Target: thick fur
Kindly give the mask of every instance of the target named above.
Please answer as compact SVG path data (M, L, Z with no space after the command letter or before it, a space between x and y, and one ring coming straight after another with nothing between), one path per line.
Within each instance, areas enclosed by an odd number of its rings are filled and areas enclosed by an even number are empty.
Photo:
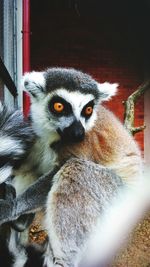
M60 161L64 161L64 159L68 159L71 157L75 157L90 160L96 163L101 164L105 166L114 170L128 185L138 181L136 180L141 177L142 171L142 164L141 153L137 144L131 135L127 131L122 124L111 111L100 105L97 112L97 119L94 126L91 130L86 133L85 138L81 143L69 145L61 146L60 147L58 152Z
M14 206L14 200L16 196L16 191L12 183L14 172L22 165L23 165L29 154L29 151L33 145L35 140L36 136L29 122L25 121L23 117L22 112L18 110L8 110L5 106L0 103L0 182L1 196L3 200L1 199L2 203L5 203L5 205L0 205L0 212L1 216L5 217L5 220L10 220L12 215L12 211ZM13 266L13 264L15 261L14 251L10 251L9 248L10 242L9 238L10 232L10 225L2 225L0 228L0 262L2 266L7 267Z
M4 243L0 245L2 245L0 249L0 258L1 266L6 267L32 267L34 266L39 267L43 267L44 261L44 254L42 248L38 248L35 246L20 247L17 251L15 248L11 250L10 252L9 247L7 242ZM15 249L15 253L14 254L14 249Z
M23 117L22 112L18 110L8 110L5 106L0 103L0 184L1 182L0 188L4 187L3 186L2 182L6 182L5 187L1 196L6 200L0 200L6 202L5 205L6 206L0 205L0 210L1 216L4 216L6 220L11 216L12 212L13 205L13 201L16 195L15 189L13 185L13 179L15 171L23 165L27 158L30 150L34 143L36 136L29 122L25 121Z
M10 231L10 227L6 224L0 227L0 260L1 266L6 267L11 267L13 264L14 257L12 253L9 249L9 245Z
M27 156L32 145L33 145L35 136L33 130L29 124L23 120L22 112L18 110L8 111L6 107L1 104L0 105L0 183L6 181L8 177L12 174L12 168L17 168L18 164L20 166Z
M6 226L3 226L3 234L0 241L0 260L1 266L6 267L31 267L35 265L37 267L42 267L44 263L44 253L46 249L47 245L47 240L42 246L38 245L28 245L26 246L22 245L18 242L18 238L19 234L13 230L7 225L8 226L4 225Z
M34 94L32 94L32 75L30 78L26 87L30 86L30 91L32 98L31 113L32 111L33 124L41 137L41 133L42 125L48 127L48 122L47 118L50 117L50 122L51 130L56 131L58 126L64 130L64 127L69 127L73 118L61 118L61 120L48 113L45 107L52 96L56 94L66 99L72 106L75 115L81 122L84 127L86 132L84 140L79 144L75 143L67 146L66 143L61 143L61 139L54 141L56 151L58 155L58 161L61 166L67 160L73 157L79 158L70 160L66 163L54 177L54 184L48 196L46 218L46 226L50 241L49 247L45 256L45 266L52 266L54 264L64 266L76 266L82 256L84 251L88 245L87 241L95 230L96 225L98 224L99 218L103 217L103 211L106 211L106 206L113 201L113 196L109 191L114 189L113 193L118 194L121 180L118 184L118 176L113 176L111 169L116 172L127 185L131 184L141 177L141 170L142 164L140 151L136 143L120 122L116 119L114 115L102 106L97 106L104 100L109 99L116 86L109 87L109 84L103 84L99 85L88 77L73 70L51 69L42 74L46 79L44 88L41 82L42 91L39 90L40 87L34 88ZM80 116L83 105L92 99L97 102L89 122L84 122ZM105 170L95 163L101 164L107 167ZM36 123L39 116L42 118ZM105 177L104 184L103 189L103 178ZM112 187L115 182L115 189ZM92 193L89 193L91 187ZM86 186L83 181L87 182ZM79 97L83 95L82 99ZM94 195L96 194L96 201Z
M15 176L14 183L18 196L13 207L11 218L15 218L22 213L31 211L42 206L40 203L45 204L45 198L51 186L53 187L48 196L47 204L46 223L49 236L49 248L45 255L45 263L48 267L53 265L53 259L55 264L66 266L75 266L84 250L87 245L87 241L97 225L99 219L120 189L121 181L125 181L127 185L138 180L141 175L141 167L142 163L139 148L133 139L111 112L101 106L102 101L107 100L116 93L117 84L112 85L108 83L100 84L84 73L71 69L65 69L56 68L41 72L35 72L24 75L24 86L31 96L31 114L32 126L37 135L36 141L31 150L24 164L14 172ZM61 137L58 130L64 131L64 129L71 127L75 119L82 122L85 132L85 139L79 144L65 144L61 142ZM60 97L64 96L71 105L72 109L72 114L68 116L55 116L48 108L50 101L55 95ZM83 107L87 105L91 99L94 103L93 113L88 120L84 119L81 115ZM51 173L57 165L62 168L54 177L52 186L52 178L55 173ZM36 183L34 182L40 175L43 175ZM4 203L0 202L2 208ZM47 176L43 176L47 172Z
M71 267L76 266L80 261L82 259L83 253L87 248L88 241L95 229L99 218L103 216L110 204L117 195L122 186L122 180L106 168L87 160L75 159L70 159L53 178L54 183L48 196L46 218L46 227L48 231L48 235L50 240L50 250L49 247L45 257L45 262L46 266L53 266L53 261L56 260L55 264Z
M65 128L69 127L73 123L75 119L79 121L80 119L85 131L85 132L92 128L96 119L96 115L99 102L108 98L115 94L117 86L117 84L110 85L109 83L100 85L88 75L73 69L52 68L47 70L44 72L33 72L25 75L23 80L24 86L31 95L31 120L32 126L37 136L35 143L32 147L24 165L23 165L14 172L15 177L13 183L16 189L17 195L21 194L22 192L38 178L42 175L48 172L53 171L54 167L60 164L58 160L58 152L54 149L53 145L59 141L61 141L61 137L58 131L58 129L63 132ZM69 102L72 107L72 115L65 117L66 116L58 117L53 115L48 108L49 102L55 95L66 98L65 99ZM92 100L93 100L95 104L92 116L87 120L83 119L80 113L85 105ZM61 86L67 86L64 88ZM107 92L109 87L109 93Z

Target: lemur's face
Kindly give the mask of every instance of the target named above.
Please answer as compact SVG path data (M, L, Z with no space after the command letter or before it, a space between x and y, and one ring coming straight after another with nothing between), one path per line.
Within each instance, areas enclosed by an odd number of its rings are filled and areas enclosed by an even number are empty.
M84 140L85 132L89 130L94 124L96 117L96 109L97 101L94 96L95 95L89 94L85 95L79 92L70 92L64 88L58 89L51 94L49 94L47 103L46 108L47 115L52 123L55 129L62 139L66 142L78 142Z
M25 75L24 80L24 85L25 87L31 95L31 113L34 126L38 135L53 135L54 141L60 139L66 142L79 142L83 140L86 132L94 126L98 105L101 100L106 100L115 93L117 84L110 85L109 83L99 84L89 76L73 69L54 69L50 69L45 72L33 72Z

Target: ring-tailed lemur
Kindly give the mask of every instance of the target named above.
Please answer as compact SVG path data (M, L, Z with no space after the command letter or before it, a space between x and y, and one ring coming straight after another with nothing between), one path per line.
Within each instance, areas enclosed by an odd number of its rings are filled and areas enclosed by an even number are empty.
M88 75L73 69L53 68L42 72L32 72L25 75L23 81L24 86L31 96L31 123L36 135L36 141L30 148L30 152L28 158L20 168L14 172L15 176L14 182L16 189L19 193L23 191L38 178L54 168L55 165L61 165L63 161L73 155L74 156L89 159L95 162L114 169L117 174L130 182L130 177L137 174L141 171L141 156L137 145L133 139L123 126L113 114L101 105L103 101L107 100L116 93L117 84L113 84L105 83L99 84ZM35 192L35 197L33 202L28 203L29 209L24 203L23 199L32 197L32 187L27 190L23 194L18 194L19 201L14 203L15 208L13 212L13 217L23 213L32 208L34 209L44 204L44 198L47 194L49 189L48 184L48 179L43 177L33 185ZM9 209L5 210L5 204L1 201L0 207L4 215L0 219L1 222L7 220L9 217L12 218L12 211L9 215ZM36 191L38 194L38 184L41 190L41 181L43 184L43 191L42 189L43 198L36 197ZM11 211L13 204L12 203L10 209Z
M32 72L25 75L23 81L24 86L31 96L31 124L36 134L36 138L34 143L30 148L30 152L27 158L19 168L13 169L13 176L14 174L13 184L16 189L18 197L22 197L22 192L39 177L53 170L57 165L61 165L58 156L57 144L67 142L71 144L81 142L85 135L94 125L96 119L96 115L99 104L102 100L106 100L116 93L117 84L108 84L110 83L99 84L88 75L73 69L53 68L47 70L44 72ZM4 215L2 221L0 217L0 222L7 220L9 216L6 216L5 209L1 202L0 209ZM21 212L25 206L20 200L17 204L21 207L14 209ZM40 206L44 205L41 198L37 204L38 198L35 205ZM38 181L44 180L47 186L47 178L43 178ZM47 195L49 188L46 191L45 196ZM15 212L13 212L13 216L15 217ZM26 192L25 192L25 198L27 197Z
M62 228L59 215L56 223L55 218L55 212L61 214L60 209L55 209L59 203L58 199L60 195L61 202L63 203L63 194L56 193L61 189L64 190L64 186L63 177L68 186L72 184L78 186L78 179L87 177L87 187L83 186L85 195L88 195L90 188L93 196L91 194L91 201L85 198L85 203L82 202L83 209L86 213L85 204L87 209L91 202L94 209L101 199L107 202L107 194L99 196L100 191L96 193L92 183L91 178L96 179L100 176L99 182L103 181L103 177L111 176L112 182L109 183L109 191L113 188L112 183L116 182L116 189L118 185L118 175L128 183L132 182L132 179L141 174L141 156L137 144L111 112L101 106L101 102L110 98L116 91L117 84L108 84L110 83L99 84L88 75L73 69L52 68L42 72L33 72L25 75L24 80L24 86L31 96L31 120L32 126L37 135L36 140L27 159L21 167L14 171L15 176L14 183L16 190L20 193L27 188L27 190L18 196L13 202L11 215L5 208L6 202L0 201L0 208L5 211L0 221L6 221L6 218L14 219L25 212L29 212L38 208L44 205L46 196L53 182L53 187L49 194L48 203L47 221L50 221L53 229L48 228L50 240L56 239L58 245L55 253L56 244L52 242L51 246L53 257L61 259L64 255L61 250L59 241L59 230L56 235L56 229L53 223L55 221L58 229ZM68 159L70 159L55 176L51 172L57 164L59 168ZM101 168L98 172L103 173L93 177L94 170L97 175L97 168ZM91 225L86 227L86 221L84 227L88 233L92 224L91 220ZM79 228L79 234L83 237L83 229ZM117 175L113 176L110 169L113 169ZM70 245L75 240L67 239ZM74 251L80 250L80 246L76 246ZM33 182L41 175L43 176L36 182ZM99 213L99 208L95 216L95 221ZM75 205L79 208L80 199L78 196L79 203ZM96 163L107 167L105 168L97 165ZM28 188L31 182L35 184ZM66 187L68 192L72 197L68 187ZM96 194L98 203L94 198ZM68 180L64 177L67 173ZM66 203L63 210L67 209ZM68 216L73 216L71 215L68 210ZM78 159L71 159L73 156ZM53 220L49 220L49 215ZM74 165L74 168L68 167ZM59 183L62 179L62 185ZM68 254L68 262L70 256ZM47 261L51 262L51 258ZM44 175L47 171L47 176ZM74 174L77 180L74 179ZM71 221L68 217L68 222ZM64 249L66 245L64 242ZM103 209L103 203L101 208ZM80 214L76 213L76 216Z

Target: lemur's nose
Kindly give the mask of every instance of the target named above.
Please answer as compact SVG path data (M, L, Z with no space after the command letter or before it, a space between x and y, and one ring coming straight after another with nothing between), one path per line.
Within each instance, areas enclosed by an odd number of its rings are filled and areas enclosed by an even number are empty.
M74 142L78 142L83 140L85 135L85 131L83 126L81 122L79 121L74 121L71 125L68 130L70 131L70 135L71 135L74 141Z
M62 141L66 142L64 143L68 143L72 142L70 143L80 142L84 139L85 135L85 130L81 122L76 120L74 120L74 122L69 126L63 129L63 130L62 132L59 128L58 131L59 135L60 134Z

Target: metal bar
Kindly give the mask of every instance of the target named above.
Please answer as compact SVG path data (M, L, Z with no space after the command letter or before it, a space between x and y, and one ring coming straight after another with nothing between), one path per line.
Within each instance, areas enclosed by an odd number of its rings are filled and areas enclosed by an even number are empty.
M23 73L31 71L30 70L30 0L23 0ZM23 108L24 116L27 117L28 117L29 112L30 108L30 99L29 95L25 92L23 92Z
M2 80L7 87L11 94L15 97L17 97L18 93L17 94L17 89L9 73L2 60L0 56L0 76Z

